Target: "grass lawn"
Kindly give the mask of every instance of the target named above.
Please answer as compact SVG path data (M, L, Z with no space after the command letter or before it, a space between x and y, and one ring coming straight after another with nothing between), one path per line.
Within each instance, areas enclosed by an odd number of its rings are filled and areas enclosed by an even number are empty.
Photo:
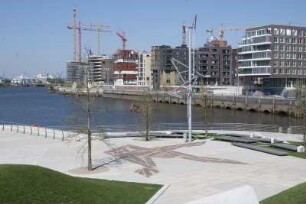
M74 177L45 168L37 166L27 165L0 165L0 203L109 203L144 203L150 199L161 187L160 185L123 182Z
M306 203L306 183L303 183L284 191L278 194L268 198L260 202L260 204L302 204Z

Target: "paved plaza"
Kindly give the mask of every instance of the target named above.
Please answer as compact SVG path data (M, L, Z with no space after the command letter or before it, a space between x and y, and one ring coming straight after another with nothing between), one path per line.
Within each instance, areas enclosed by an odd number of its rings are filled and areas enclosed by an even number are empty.
M84 141L77 141L73 138L69 140L62 141L58 138L53 139L39 136L6 131L0 131L0 163L31 164L51 168L71 175L106 179L136 182L166 184L170 186L154 203L185 203L236 188L247 185L253 188L259 200L273 195L293 186L306 181L306 160L288 156L280 157L233 146L229 143L209 140L202 140L186 143L179 139L167 139L157 138L151 141L147 142L140 138L122 138L110 139L106 143L99 141L94 141L93 148L93 162L95 166L102 166L90 173L79 171L80 167L85 167L87 155L83 148ZM298 136L278 133L254 133L257 135L284 139L297 140Z

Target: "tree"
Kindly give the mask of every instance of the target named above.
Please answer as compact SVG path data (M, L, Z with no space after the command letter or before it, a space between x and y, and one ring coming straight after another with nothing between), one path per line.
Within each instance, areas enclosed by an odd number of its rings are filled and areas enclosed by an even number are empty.
M152 123L152 113L153 101L153 97L150 91L146 90L144 90L142 94L142 99L139 103L135 104L132 104L131 108L129 109L132 111L139 113L140 119L140 131L141 135L145 138L146 141L149 141L150 139L149 133L151 129Z
M84 70L85 74L83 84L79 84L73 88L76 93L77 97L78 98L74 98L74 103L78 110L73 110L73 112L70 116L68 122L72 123L73 125L77 124L77 135L71 135L71 137L78 136L81 134L85 134L87 140L85 145L83 145L80 152L83 154L87 149L87 167L89 171L93 170L92 159L92 117L95 108L93 104L94 104L94 98L92 94L93 89L90 84L90 68L89 59L90 55L88 51L86 50L87 55L86 62L82 63ZM103 140L103 134L97 138Z
M295 111L295 116L302 119L300 121L302 129L302 136L303 134L302 143L305 148L306 146L306 89L305 85L303 85L302 81L298 81L296 82L295 99L295 106L296 110Z
M205 127L205 135L207 138L208 134L208 120L207 116L208 100L208 93L203 81L201 79L200 84L200 90L202 103L203 113L203 119Z

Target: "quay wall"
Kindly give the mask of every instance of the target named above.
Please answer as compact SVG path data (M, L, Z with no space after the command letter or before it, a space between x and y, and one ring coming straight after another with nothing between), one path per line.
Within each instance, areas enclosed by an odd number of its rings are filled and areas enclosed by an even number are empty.
M212 95L214 94L205 95L198 93L194 93L193 96L192 105L197 106L213 108L218 108L231 110L235 110L267 113L288 115L296 117L302 117L301 112L294 99L288 99L277 97L264 97L260 96L256 97L252 96L247 96L232 94L234 95ZM90 95L98 97L107 97L119 99L132 100L139 101L143 100L145 96L145 92L141 90L122 90L107 88L109 89L95 88L90 89ZM187 95L183 93L181 94L171 94L171 92L151 92L153 102L164 103L182 105L187 105ZM88 94L85 90L60 87L55 90L60 94L67 95L75 95L80 96Z

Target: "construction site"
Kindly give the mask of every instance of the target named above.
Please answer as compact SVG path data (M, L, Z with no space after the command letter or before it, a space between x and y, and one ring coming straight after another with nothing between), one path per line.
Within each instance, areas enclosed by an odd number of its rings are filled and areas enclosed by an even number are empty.
M178 86L181 82L178 75L171 62L171 58L175 58L188 65L188 47L186 42L187 34L185 25L182 26L182 41L181 45L174 48L166 45L156 46L152 46L150 53L145 51L141 52L127 48L127 42L128 40L124 31L115 33L118 38L121 42L121 47L112 56L107 56L102 53L102 33L106 32L110 32L110 26L99 24L91 24L87 25L77 20L77 9L73 8L73 24L66 27L73 32L73 60L67 63L67 82L84 82L84 80L89 79L89 82L98 85L114 85L118 86L129 85L147 86L153 89L158 90L165 87L174 86ZM236 59L235 50L223 39L224 29L220 33L220 39L214 37L212 30L207 31L211 37L204 46L197 49L195 57L197 70L201 70L201 74L206 75L205 82L207 84L234 85ZM85 55L82 55L82 36L84 31L97 32L98 48L95 54L92 50L85 50Z
M73 32L73 60L67 63L67 82L82 82L86 81L97 86L105 85L124 86L145 86L154 91L170 90L174 87L181 86L188 77L187 66L189 62L189 49L193 53L192 64L199 76L193 85L220 86L238 86L238 94L241 86L242 94L280 95L296 82L301 81L306 85L306 56L304 52L306 48L306 27L280 25L273 25L249 27L226 27L222 25L218 28L204 29L208 37L202 45L196 48L191 48L187 42L188 28L184 24L181 28L181 44L174 47L166 44L160 45L152 45L150 51L138 51L127 47L128 37L124 31L115 33L122 46L114 53L108 56L102 53L102 33L110 32L110 26L101 24L84 24L77 20L77 9L73 9L73 24L66 27ZM83 31L96 32L98 48L95 53L91 50L85 50L86 54L82 56L82 39ZM242 32L246 32L238 47L232 47L224 37L226 32ZM282 35L286 36L286 51L283 45L277 44L285 42ZM175 64L174 59L181 63ZM218 34L214 35L216 30ZM284 51L291 53L282 53Z

